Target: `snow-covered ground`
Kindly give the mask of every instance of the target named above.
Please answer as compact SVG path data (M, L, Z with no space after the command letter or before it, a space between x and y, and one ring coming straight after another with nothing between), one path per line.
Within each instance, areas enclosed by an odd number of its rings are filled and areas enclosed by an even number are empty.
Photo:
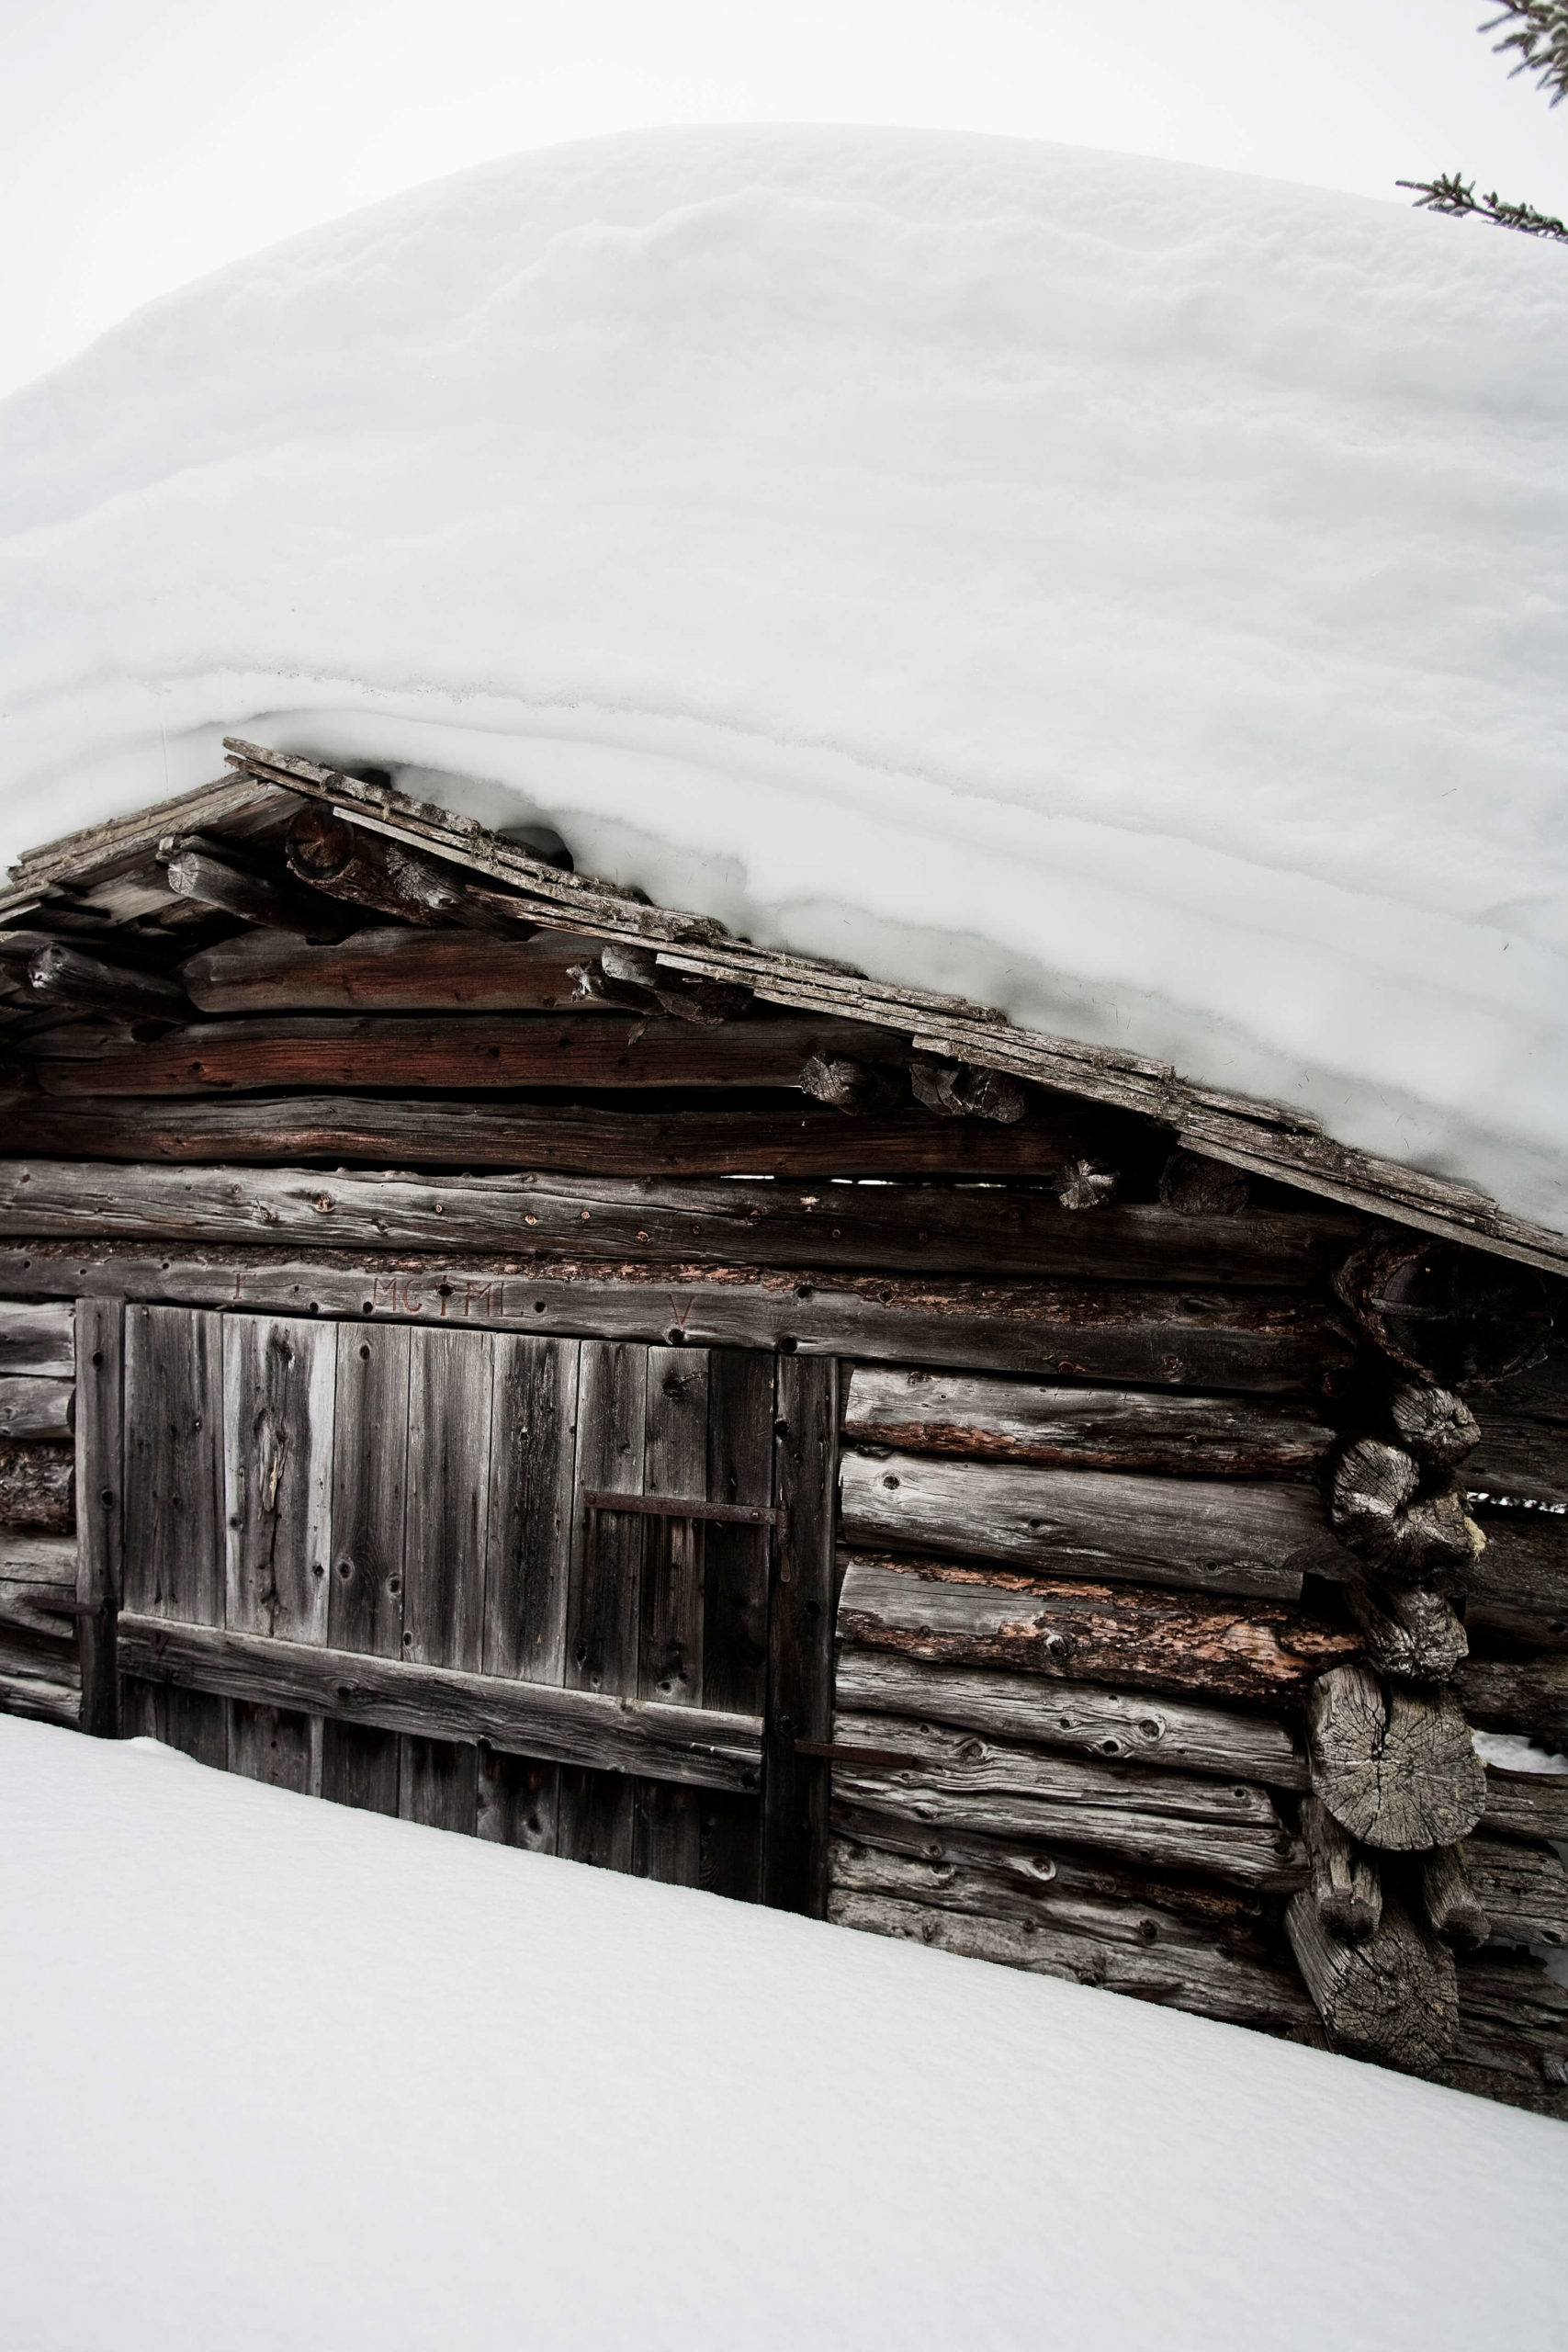
M221 731L397 766L402 780L501 821L550 820L592 865L768 938L851 956L889 977L959 987L1040 1024L1167 1057L1190 1074L1308 1104L1345 1138L1484 1183L1516 1209L1568 1227L1568 906L1562 798L1568 493L1568 257L1561 249L1372 202L1127 157L940 134L779 130L645 133L486 166L282 246L141 313L75 362L0 406L0 829L9 850L216 773Z
M304 1800L201 1768L146 1740L114 1746L0 1716L0 2256L6 2342L28 2352L518 2352L519 2347L695 2352L1157 2348L1157 2352L1558 2351L1568 2334L1561 2222L1568 2203L1568 2132L1560 2125L1329 2056L1120 1998Z

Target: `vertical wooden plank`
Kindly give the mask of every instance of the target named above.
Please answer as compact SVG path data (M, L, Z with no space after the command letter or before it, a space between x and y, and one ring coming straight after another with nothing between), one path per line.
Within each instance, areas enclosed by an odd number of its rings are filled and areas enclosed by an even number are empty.
M411 1327L408 1448L405 1498L402 1656L415 1662L478 1669L481 1662L484 1628L484 1583L488 1547L493 1348L489 1333ZM401 1746L400 1811L404 1817L474 1834L477 1826L477 1755L472 1746L404 1737Z
M75 1305L75 1486L77 1529L77 1635L82 1690L80 1728L94 1736L116 1737L120 1729L120 1699L115 1628L123 1587L123 1306L113 1299L81 1299Z
M337 1326L332 1508L333 1544L327 1639L333 1647L387 1657L402 1655L405 1488L409 1420L410 1332L406 1325ZM389 1815L399 1811L400 1748L397 1734L327 1720L322 1730L321 1793L333 1801Z
M126 1307L124 1332L124 1599L128 1609L216 1626L222 1623L225 1549L222 1504L221 1316L207 1310L131 1305ZM169 1689L160 1695L156 1713L163 1737L203 1762L224 1767L228 1757L228 1705L209 1694Z
M557 1851L562 1858L626 1873L633 1871L636 1850L636 1782L632 1776L564 1765L561 1769Z
M834 1359L780 1356L776 1372L776 1493L785 1519L775 1539L770 1604L768 1679L762 1809L762 1901L773 1906L819 1917L825 1912L829 1769L825 1760L798 1756L795 1740L831 1738L834 1539L837 1476L838 1367Z
M481 1748L479 1754L478 1799L478 1833L480 1838L550 1854L556 1853L561 1768L558 1765Z
M395 1817L400 1810L400 1746L398 1734L327 1720L322 1724L321 1794L332 1802Z
M581 1342L498 1333L494 1339L490 1449L491 1489L483 1642L483 1670L558 1686L564 1679L569 1589L571 1565Z
M565 1678L567 1686L635 1696L639 1665L642 1560L646 1521L604 1511L591 1521L581 1497L591 1490L638 1494L642 1491L647 1432L647 1349L629 1343L585 1341L581 1343L578 1401L578 1439ZM635 1843L635 1786L630 1777L563 1768L558 1821L558 1853L623 1871L632 1867Z
M311 1719L305 1714L268 1705L235 1701L231 1702L229 1736L229 1769L237 1773L303 1794L312 1793Z
M766 1707L771 1533L719 1523L708 1526L705 1547L704 1650L704 1703L723 1710L761 1715ZM775 1438L775 1359L761 1351L725 1350L709 1352L709 1500L769 1507L773 1501ZM710 1891L753 1903L760 1894L761 1804L756 1798L705 1792L702 1807L700 1883Z
M704 1544L708 1529L701 1521L654 1519L647 1522L643 1558L638 1677L639 1695L675 1704L699 1705L703 1702ZM707 1500L709 1393L707 1352L665 1346L648 1350L644 1485L647 1494ZM701 1868L701 1802L698 1791L641 1779L634 1788L634 1872L669 1883L697 1885Z

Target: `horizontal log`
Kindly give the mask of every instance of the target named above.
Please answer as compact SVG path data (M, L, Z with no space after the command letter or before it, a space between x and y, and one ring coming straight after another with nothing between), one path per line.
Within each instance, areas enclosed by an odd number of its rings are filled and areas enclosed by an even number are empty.
M1215 1477L1309 1477L1320 1465L1333 1439L1331 1430L1309 1405L1282 1406L1230 1396L1151 1394L1135 1390L1075 1388L878 1366L857 1366L849 1381L842 1435L852 1444L1058 1467Z
M508 932L532 913L509 896L477 883L448 861L427 854L405 842L348 822L319 803L300 807L288 825L285 845L289 869L299 881L345 902L424 927L458 923L479 933Z
M0 1440L0 1526L63 1532L74 1527L74 1460L71 1449L64 1444L26 1441Z
M45 1093L75 1097L177 1097L299 1088L322 1091L364 1088L413 1091L559 1088L583 1091L626 1089L798 1089L804 1065L812 1055L849 1051L863 1043L862 1025L788 1017L737 1021L707 1028L668 1017L596 1019L527 1014L439 1016L375 1015L219 1021L175 1029L152 1043L119 1047L94 1057L37 1058L33 1070Z
M1449 2065L1438 2073L1438 2079L1568 2120L1568 1988L1553 1981L1538 1959L1490 1950L1458 1963L1460 2025Z
M1317 1798L1308 1795L1300 1808L1300 1826L1311 1870L1311 1894L1324 1928L1333 1936L1349 1942L1362 1942L1377 1932L1382 1911L1382 1887L1374 1858L1354 1841Z
M1568 1946L1568 1872L1554 1848L1546 1843L1483 1836L1479 1831L1465 1842L1467 1867L1477 1901L1489 1920L1494 1941L1506 1944L1561 1948Z
M66 1304L22 1302L0 1298L0 1375L71 1376L74 1369L74 1311Z
M130 1676L400 1733L451 1741L485 1741L502 1751L699 1786L754 1792L760 1781L762 1724L753 1717L627 1700L330 1649L123 1613L118 1621L120 1670Z
M283 1240L376 1249L570 1249L573 1255L637 1255L773 1267L983 1273L987 1276L1306 1288L1345 1244L1343 1219L1309 1214L1194 1221L1144 1204L1079 1217L1036 1193L885 1183L818 1187L719 1178L692 1180L547 1175L438 1178L280 1169L194 1168L13 1159L0 1162L0 1233L229 1241ZM1179 1400L1164 1400L1178 1422L1162 1424L1160 1439L1173 1457L1206 1427L1208 1445L1219 1447L1210 1410L1235 1413L1242 1448L1250 1443L1248 1408L1227 1399L1200 1400L1191 1423ZM1258 1476L1281 1470L1314 1423L1299 1408L1270 1429ZM1102 1425L1122 1402L1134 1415L1137 1397L1089 1406Z
M8 1440L62 1440L70 1437L73 1429L74 1387L73 1380L22 1375L0 1376L0 1435Z
M1473 1828L1487 1803L1486 1772L1474 1750L1468 1727L1451 1691L1384 1684L1367 1666L1359 1664L1337 1667L1314 1684L1307 1702L1307 1736L1314 1792L1351 1836L1379 1851L1414 1852L1456 1843Z
M1514 1770L1489 1765L1484 1768L1485 1780L1483 1821L1487 1834L1568 1842L1568 1773L1549 1771Z
M86 1103L23 1094L4 1101L7 1137L16 1152L114 1160L163 1160L175 1163L342 1161L455 1169L492 1167L626 1175L851 1176L1050 1174L1062 1165L1065 1130L1059 1122L1032 1117L1012 1125L942 1119L914 1106L874 1118L849 1118L808 1102L775 1111L613 1111L568 1106L310 1095L164 1102L104 1097Z
M80 1713L80 1685L51 1678L17 1672L0 1664L0 1712L74 1730L78 1727Z
M243 862L243 853L226 842L218 850L202 841L170 837L159 846L168 888L176 898L236 915L247 922L273 926L312 941L340 940L348 927L342 910L324 897L282 885Z
M469 1012L560 1011L581 1006L571 968L597 951L597 942L570 933L545 931L525 939L498 939L466 930L418 931L400 925L362 929L340 944L310 946L275 931L256 930L202 952L183 965L179 977L193 1004L209 1013L362 1010L384 1012Z
M1468 1600L1496 1602L1542 1613L1568 1611L1568 1517L1542 1511L1498 1512L1483 1510L1478 1521L1484 1542L1483 1549L1460 1572L1459 1583Z
M1297 1981L1285 1970L1199 1946L1151 1947L982 1913L969 1905L934 1905L917 1883L895 1894L890 1887L859 1885L853 1868L843 1868L829 1897L828 1917L833 1923L1121 1994L1258 2030L1287 2034L1306 2023L1313 2014ZM894 1873L873 1868L862 1874L878 1881ZM966 1888L978 1901L985 1888Z
M1395 1679L1429 1683L1447 1682L1467 1655L1469 1639L1450 1600L1425 1587L1350 1577L1343 1586L1346 1607L1362 1636L1368 1663L1378 1672Z
M1467 1720L1485 1729L1525 1734L1558 1750L1568 1750L1568 1657L1551 1656L1526 1660L1468 1659L1457 1671L1453 1684Z
M77 1587L77 1548L73 1538L0 1528L0 1623L74 1648Z
M1306 1757L1299 1740L1280 1723L1147 1695L971 1668L943 1668L881 1650L847 1646L840 1653L835 1683L836 1705L865 1713L911 1716L1114 1761L1257 1781L1273 1788L1302 1789L1307 1786Z
M1458 2024L1458 1991L1452 1955L1395 1901L1385 1898L1378 1930L1359 1943L1348 1942L1329 1931L1310 1893L1294 1896L1286 1912L1287 1930L1302 1973L1333 2047L1348 2054L1413 2072L1426 2072L1440 2064L1452 2049Z
M1568 1506L1568 1355L1559 1347L1540 1364L1472 1392L1471 1401L1482 1427L1479 1445L1464 1463L1463 1476L1466 1488L1493 1496Z
M34 1004L103 1009L120 1016L145 1014L177 1019L188 1009L183 988L164 976L109 963L52 939L31 957L27 968L27 987Z
M1345 1564L1315 1491L1292 1486L1160 1479L910 1454L871 1455L850 1450L841 1456L841 1522L845 1539L852 1544L921 1548L1062 1576L1132 1581L1244 1596L1299 1597L1303 1573L1341 1575Z
M1533 1609L1524 1604L1492 1600L1484 1596L1472 1596L1465 1601L1465 1628L1473 1646L1493 1650L1504 1645L1511 1652L1522 1649L1535 1654L1561 1656L1568 1652L1568 1598L1556 1609Z
M994 1668L1024 1674L1236 1700L1258 1705L1298 1705L1316 1675L1356 1652L1357 1636L1342 1625L1283 1603L1231 1601L1168 1591L1046 1579L951 1562L912 1561L851 1554L841 1556L842 1584L837 1627L840 1639L943 1666Z
M48 1241L0 1247L0 1285L15 1295L127 1297L152 1303L243 1306L275 1313L461 1322L476 1328L521 1329L659 1343L749 1347L858 1358L1010 1369L1044 1363L1090 1377L1292 1391L1313 1385L1342 1344L1319 1309L1308 1302L1254 1294L1055 1286L838 1274L820 1280L779 1270L492 1256L445 1261L390 1252L377 1259L333 1251L159 1250Z

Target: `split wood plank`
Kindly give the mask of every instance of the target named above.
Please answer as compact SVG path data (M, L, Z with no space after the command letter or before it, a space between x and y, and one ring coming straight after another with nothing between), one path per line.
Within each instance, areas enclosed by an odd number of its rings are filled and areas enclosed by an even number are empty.
M629 1256L777 1267L982 1273L989 1277L1305 1288L1320 1282L1362 1233L1360 1221L1328 1214L1271 1212L1208 1220L1184 1217L1156 1204L1131 1204L1077 1215L1044 1193L988 1187L980 1204L964 1185L828 1183L817 1186L739 1179L525 1175L441 1177L264 1168L195 1168L17 1159L0 1162L0 1234L237 1242L298 1240L311 1248L567 1250L574 1256ZM1311 1467L1322 1443L1316 1423L1299 1412L1265 1431L1238 1408L1236 1468L1258 1454L1260 1475ZM1168 1419L1148 1432L1180 1468L1194 1447L1229 1468L1213 1417L1233 1400L1196 1399L1193 1423ZM1027 1400L1018 1399L1021 1439L1030 1428ZM1122 1447L1133 1432L1118 1425L1110 1442ZM1108 1429L1114 1405L1091 1410Z
M548 1854L556 1853L561 1766L536 1758L512 1756L487 1747L478 1751L477 1829L479 1838Z
M645 1529L637 1686L640 1696L676 1704L701 1705L705 1698L704 1636L706 1524L678 1518L652 1518ZM709 1444L709 1358L705 1351L667 1347L648 1351L644 1491L647 1496L706 1501ZM645 1781L634 1792L634 1871L664 1883L696 1886L701 1875L701 1809L697 1792Z
M0 1376L0 1434L6 1438L69 1441L73 1436L74 1387L73 1380L22 1375Z
M1304 1751L1293 1733L1279 1721L1211 1709L1171 1698L1122 1692L1091 1684L1043 1683L1039 1679L972 1668L942 1668L885 1651L846 1645L840 1653L834 1690L838 1709L912 1717L1049 1747L1096 1758L1254 1781L1273 1788L1302 1790L1309 1784Z
M416 1738L462 1744L484 1741L502 1750L626 1775L637 1773L721 1789L755 1790L762 1745L761 1722L708 1709L679 1708L351 1653L126 1612L119 1623L124 1670L146 1679L377 1725Z
M773 1548L769 1619L767 1739L762 1811L761 1888L764 1904L820 1918L826 1908L830 1775L825 1760L801 1754L797 1742L829 1740L833 1718L832 1665L839 1386L836 1362L784 1357L776 1367L775 1497L784 1518Z
M0 1375L69 1378L74 1374L74 1315L70 1303L38 1303L0 1300Z
M768 1529L716 1521L704 1529L704 1703L745 1713L762 1714L766 1706L769 1602L773 1547ZM708 1351L708 1456L705 1490L710 1500L737 1508L771 1508L774 1499L775 1363L772 1356L754 1351L729 1349ZM710 1794L703 1799L701 1883L712 1892L755 1903L760 1894L761 1817L758 1803Z
M309 945L288 934L258 928L201 952L181 967L179 978L191 1000L203 1012L234 1014L318 1011L434 1012L589 1011L576 986L572 967L597 954L597 941L557 930L513 941L461 930L417 931L400 925L362 929L339 944Z
M1231 1396L1152 1394L1136 1390L1083 1388L874 1365L855 1365L850 1377L843 1433L846 1443L1054 1467L1249 1478L1307 1478L1320 1469L1334 1434L1310 1405L1275 1405Z
M1348 1566L1315 1491L1292 1485L1168 1479L903 1453L877 1456L846 1450L842 1462L842 1529L849 1543L935 1550L1062 1576L1141 1582L1237 1596L1298 1598L1304 1572L1338 1577Z
M953 1563L851 1554L844 1555L838 1622L840 1638L943 1666L998 1668L1024 1674L1235 1700L1262 1706L1298 1705L1318 1674L1356 1652L1356 1634L1314 1612L1277 1602L1224 1600L1207 1596L1050 1579Z
M74 1528L75 1474L73 1449L66 1442L0 1440L0 1525L62 1532Z
M0 1280L17 1292L209 1304L281 1313L452 1322L660 1343L678 1330L687 1345L761 1347L786 1352L1009 1371L1046 1371L1076 1378L1292 1394L1310 1391L1348 1361L1348 1350L1326 1309L1313 1300L1258 1292L1157 1291L1113 1284L1078 1289L840 1274L825 1283L764 1269L509 1258L440 1260L393 1255L370 1262L335 1252L120 1250L115 1246L51 1241L0 1247Z
M124 1309L118 1300L82 1299L74 1308L74 1354L79 1384L73 1462L74 1486L81 1503L76 1532L74 1593L81 1611L77 1633L81 1689L80 1727L90 1736L114 1738L120 1731L120 1683L116 1627L124 1585Z

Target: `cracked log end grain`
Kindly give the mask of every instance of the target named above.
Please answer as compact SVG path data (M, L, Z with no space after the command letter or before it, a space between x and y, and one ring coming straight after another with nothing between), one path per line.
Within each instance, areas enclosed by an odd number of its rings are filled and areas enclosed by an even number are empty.
M1385 1899L1377 1932L1359 1943L1345 1942L1330 1932L1310 1891L1293 1896L1286 1910L1286 1929L1300 1969L1334 2049L1414 2074L1440 2066L1453 2048L1459 2019L1458 1981L1452 1954L1410 1917L1396 1899Z
M1337 1667L1314 1682L1307 1701L1308 1747L1314 1792L1350 1836L1381 1851L1418 1851L1456 1843L1474 1827L1487 1804L1486 1776L1457 1701L1445 1690L1386 1689L1368 1667L1359 1664Z
M1359 1577L1347 1579L1342 1590L1348 1612L1362 1635L1370 1666L1394 1679L1428 1684L1446 1683L1469 1654L1467 1633L1448 1600L1422 1586L1385 1585Z
M1360 1438L1345 1446L1334 1464L1329 1489L1329 1516L1338 1541L1371 1566L1397 1580L1450 1584L1463 1582L1463 1572L1483 1549L1484 1538L1465 1514L1462 1496L1453 1485L1421 1493L1422 1467L1408 1452L1374 1438Z

